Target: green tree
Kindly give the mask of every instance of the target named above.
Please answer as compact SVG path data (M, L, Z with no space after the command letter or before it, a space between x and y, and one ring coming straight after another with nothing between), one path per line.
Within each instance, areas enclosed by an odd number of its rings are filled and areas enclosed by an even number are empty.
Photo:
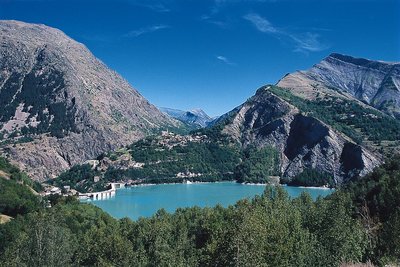
M275 176L279 175L279 154L274 148L270 147L266 147L259 149L253 146L250 146L243 151L242 161L235 169L234 175L235 179L239 182L262 183L270 183L270 176Z
M22 184L16 182L12 180L7 180L1 177L0 178L0 213L8 215L13 217L19 214L26 214L33 211L40 209L40 201L39 197L33 194L30 188Z
M60 226L55 218L49 214L38 213L28 216L29 226L25 231L18 233L18 238L6 250L4 254L4 262L5 266L57 266L70 266L73 252L73 246L72 237L70 231L64 227Z

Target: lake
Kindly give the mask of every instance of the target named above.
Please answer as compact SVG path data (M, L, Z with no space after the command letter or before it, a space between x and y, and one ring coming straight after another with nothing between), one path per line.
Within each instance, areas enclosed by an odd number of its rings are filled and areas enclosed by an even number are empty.
M241 199L254 197L256 195L261 195L265 189L265 185L251 185L241 184L234 182L220 182L216 183L171 184L147 185L118 189L115 195L107 199L97 200L83 200L82 202L91 203L101 208L115 218L119 218L128 217L136 221L140 217L149 217L156 213L156 211L162 208L169 212L173 212L178 208L198 206L201 207L212 207L219 204L225 207L234 204ZM311 196L315 199L319 196L325 197L334 191L333 189L315 188L308 188L284 186L284 189L288 192L291 197L297 197L304 191L309 192Z

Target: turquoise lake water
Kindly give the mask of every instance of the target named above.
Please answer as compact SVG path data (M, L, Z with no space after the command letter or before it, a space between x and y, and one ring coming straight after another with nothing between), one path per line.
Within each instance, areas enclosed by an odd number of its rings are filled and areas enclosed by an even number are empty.
M84 200L83 202L91 203L101 208L115 218L119 218L128 217L136 221L140 217L149 217L156 213L156 211L162 208L169 212L173 212L178 208L198 206L201 207L212 207L219 204L225 207L234 204L240 199L249 198L262 194L265 188L263 185L247 185L234 182L221 182L218 183L171 184L149 185L118 189L113 197L101 200ZM315 199L319 196L326 196L334 191L330 189L307 188L284 186L291 197L297 197L304 191L309 192L311 196Z

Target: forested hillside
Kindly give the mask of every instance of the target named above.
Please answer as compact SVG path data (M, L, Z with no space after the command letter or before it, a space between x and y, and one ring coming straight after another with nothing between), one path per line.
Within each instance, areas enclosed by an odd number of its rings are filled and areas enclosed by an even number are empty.
M286 192L279 187L267 187L263 195L250 200L243 200L228 208L192 208L180 209L172 215L161 210L151 218L134 221L127 219L116 220L92 205L81 204L72 198L51 198L52 208L45 208L41 206L34 210L20 212L11 222L0 225L0 258L3 266L221 266L338 266L343 263L371 261L379 266L400 264L400 162L399 158L379 168L359 181L337 191L328 197L314 201L306 193L295 199L289 198ZM11 184L2 184L3 194L0 194L0 202L3 208L7 205L3 200L4 193L14 189Z
M144 183L179 183L187 181L213 182L227 180L235 180L242 183L279 183L279 170L280 158L276 150L271 147L260 148L250 147L243 149L229 137L215 133L215 129L204 129L189 135L183 136L171 133L165 133L160 136L151 136L124 148L101 155L98 159L82 165L76 165L56 178L52 183L58 186L68 185L81 192L103 190L109 182L121 182L137 184ZM309 185L326 185L325 181L320 179L316 181L310 181ZM275 177L273 182L271 177Z
M98 159L83 165L77 165L62 174L52 182L58 186L68 185L82 192L101 190L110 182L143 183L180 183L184 181L195 181L210 182L235 179L235 167L240 163L240 150L238 146L224 138L214 139L200 133L185 136L164 132L164 135L147 137L124 148L101 155Z

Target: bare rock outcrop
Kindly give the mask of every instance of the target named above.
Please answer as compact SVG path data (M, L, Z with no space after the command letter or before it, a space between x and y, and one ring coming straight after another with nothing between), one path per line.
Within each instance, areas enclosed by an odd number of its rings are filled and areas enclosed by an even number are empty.
M276 149L280 154L280 167L282 176L290 178L309 168L333 175L335 182L339 185L355 177L365 175L381 163L381 157L356 144L346 136L316 118L302 114L299 109L271 92L268 86L259 89L256 94L246 102L231 112L228 117L218 123L224 123L223 132L238 141L244 146L253 145L260 147L270 146Z

